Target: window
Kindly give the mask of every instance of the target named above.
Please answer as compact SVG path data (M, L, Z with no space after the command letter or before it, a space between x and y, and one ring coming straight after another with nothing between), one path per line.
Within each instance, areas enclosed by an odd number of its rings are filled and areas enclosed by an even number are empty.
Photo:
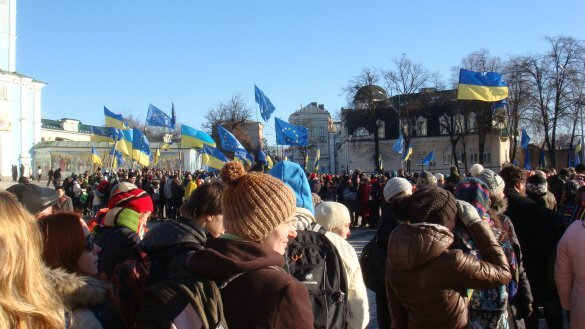
M451 127L450 123L451 119L451 118L446 115L442 115L439 120L440 128L440 134L443 135L449 135L449 131Z
M469 161L471 164L478 163L478 153L477 149L470 149L469 152Z
M452 164L452 154L451 150L444 150L443 153L443 164L448 165Z
M310 137L313 137L314 135L314 128L310 128Z
M369 133L368 130L363 127L360 127L356 129L353 134L354 137L360 139L367 138L369 137Z
M419 116L414 120L412 121L411 128L411 132L413 136L417 136L418 137L427 135L427 121L425 117Z
M464 161L464 153L462 149L460 149L456 151L456 158L458 162L459 163L463 163Z
M465 118L463 115L459 114L458 114L453 118L454 120L453 124L454 126L454 132L458 134L463 132L464 130Z
M325 136L324 129L324 127L320 127L320 136L323 137Z
M468 114L467 119L467 131L470 132L475 132L477 129L477 121L476 114L473 112L472 112Z
M483 161L484 165L489 165L491 162L491 150L487 149L488 150L484 150L483 157Z

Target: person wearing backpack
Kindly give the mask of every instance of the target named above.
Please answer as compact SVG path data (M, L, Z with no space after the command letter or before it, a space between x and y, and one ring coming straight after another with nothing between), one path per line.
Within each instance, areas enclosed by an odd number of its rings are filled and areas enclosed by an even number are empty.
M284 271L284 253L289 240L297 235L293 227L295 206L295 194L281 181L263 173L246 173L242 164L235 162L228 162L220 172L221 179L226 185L222 195L222 208L226 233L220 238L211 238L207 240L205 248L191 256L186 265L187 269L195 276L216 281L220 287L224 313L229 328L291 328L308 329L313 328L313 316L307 290L301 283Z
M224 233L223 218L221 204L221 197L224 186L220 181L203 184L194 191L186 203L181 207L179 218L175 221L164 221L145 234L139 245L146 251L151 261L150 272L150 284L154 284L167 278L172 274L180 272L189 257L195 252L203 249L208 237L218 237Z
M348 250L353 248L346 240L339 235L327 230L317 223L314 216L315 211L313 205L309 183L303 169L297 163L286 161L281 161L273 167L269 173L289 186L296 195L295 224L297 236L289 245L287 251L287 271L305 284L310 293L315 328L344 328L347 324L348 328L364 328L369 322L369 309L367 300L359 297L353 298L353 291L350 295L348 278L356 278L350 258L341 256ZM299 260L297 254L304 254L317 251L324 259L315 262L323 261L328 264L326 275L313 275L313 277L320 276L325 278L319 287L328 286L323 289L315 289L311 275L314 271L319 272L319 265L308 265ZM318 245L318 250L306 246ZM359 281L363 283L361 279L353 284L359 285ZM323 302L323 296L327 296L327 300ZM351 304L347 304L351 296ZM300 261L300 266L294 266Z

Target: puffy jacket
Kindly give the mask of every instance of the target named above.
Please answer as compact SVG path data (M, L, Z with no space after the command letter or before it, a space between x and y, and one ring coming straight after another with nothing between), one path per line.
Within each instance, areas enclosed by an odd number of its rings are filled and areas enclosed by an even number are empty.
M468 323L466 289L486 289L509 283L511 276L506 257L486 224L478 223L471 225L468 229L485 261L479 261L474 255L466 255L463 251L449 249L454 240L453 234L444 226L426 223L410 225L399 225L391 234L388 246L388 257L386 269L386 286L393 328L465 328Z

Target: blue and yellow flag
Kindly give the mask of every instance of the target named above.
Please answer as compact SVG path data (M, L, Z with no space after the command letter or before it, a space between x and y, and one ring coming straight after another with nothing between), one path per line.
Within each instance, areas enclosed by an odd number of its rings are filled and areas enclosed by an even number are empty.
M316 156L314 162L314 168L315 172L318 172L320 167L319 160L320 162L320 148L319 146L317 147Z
M294 125L288 123L276 117L275 118L275 125L277 145L281 145L302 146L307 146L309 141L308 134L308 130L306 127Z
M393 145L393 150L395 153L402 154L404 147L404 138L402 132L400 132L400 134L399 138Z
M306 152L305 150L304 169L307 173L308 170L309 160L309 154L308 149Z
M273 166L273 162L270 156L267 155L266 158L266 165L268 169L271 169Z
M269 122L268 121L271 115L275 110L274 106L271 102L266 96L261 89L254 85L255 93L255 102L259 104L260 110L261 115L265 122Z
M119 131L121 134L121 139L118 140L116 144L116 150L120 151L122 154L127 155L132 155L133 141L133 130L124 130L120 129Z
M112 165L113 169L118 168L116 167L120 166L124 165L124 162L122 153L118 151L112 146L112 147L109 153L113 160Z
M402 159L404 161L405 161L409 160L411 155L412 155L413 151L413 149L412 145L409 145L406 152L404 152Z
M149 142L145 135L138 129L134 127L133 132L132 157L135 160L141 165L145 166L149 166L150 162L151 153L150 146Z
M203 148L205 144L212 147L216 147L216 143L214 141L211 136L204 132L193 128L183 124L181 127L181 145L184 146L190 147Z
M247 163L251 165L253 164L254 158L247 152L234 152L234 160L243 163Z
M207 167L219 170L229 161L227 157L218 149L207 145L204 145L202 150L203 158L202 164Z
M220 125L218 125L217 128L218 133L221 145L221 148L225 151L230 151L238 153L242 152L243 153L247 153L243 145L237 140L233 134L226 129Z
M158 163L161 153L159 148L157 148L157 150L155 152L153 159L153 163L154 165L158 165Z
M108 130L110 128L106 127L101 127L91 126L90 131L91 129L91 136L90 138L91 142L111 142L112 138Z
M508 86L502 80L502 76L495 72L477 72L461 69L460 74L457 98L459 100L475 100L489 102L496 102L504 99L508 97Z
M264 164L266 164L266 155L260 148L258 151L258 162Z
M104 106L105 124L106 127L112 127L122 129L127 129L127 126L124 119L122 115L113 113Z
M96 148L94 147L92 147L91 158L93 164L96 165L100 166L102 165L102 161L101 157L98 152Z

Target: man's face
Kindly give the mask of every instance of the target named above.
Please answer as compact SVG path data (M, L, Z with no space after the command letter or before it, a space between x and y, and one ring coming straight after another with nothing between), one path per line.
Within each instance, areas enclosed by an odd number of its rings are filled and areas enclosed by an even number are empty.
M57 194L58 192L59 197L61 197L65 194L63 189L61 188L59 189L57 189Z

